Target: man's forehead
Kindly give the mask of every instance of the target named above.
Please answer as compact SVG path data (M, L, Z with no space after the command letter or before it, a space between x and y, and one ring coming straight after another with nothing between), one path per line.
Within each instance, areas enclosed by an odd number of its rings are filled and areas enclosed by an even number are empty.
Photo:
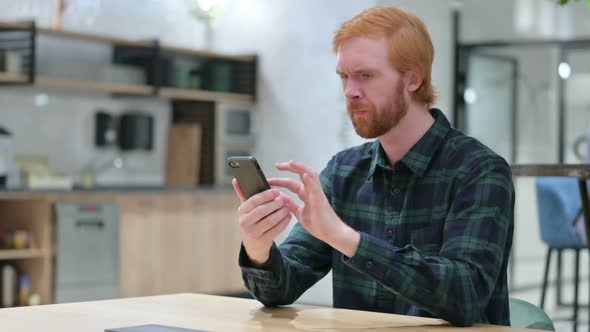
M343 56L339 53L337 58L336 67L337 72L354 72L370 70L376 70L382 67L387 64L387 59L380 59L369 54L359 54L355 56L349 56L345 55Z
M337 51L337 70L344 71L350 71L371 68L378 68L389 62L388 56L389 54L387 41L383 38L378 39L362 37L356 37L342 42Z

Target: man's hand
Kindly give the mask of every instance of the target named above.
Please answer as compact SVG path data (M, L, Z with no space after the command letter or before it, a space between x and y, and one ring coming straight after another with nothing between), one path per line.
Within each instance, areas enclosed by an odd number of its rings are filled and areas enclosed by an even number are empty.
M247 254L251 261L255 265L261 265L268 260L270 251L274 240L288 225L292 215L287 205L292 201L289 197L275 189L271 189L255 195L246 200L239 187L237 182L234 178L232 182L235 191L242 203L238 209L238 216L242 241Z
M269 184L275 186L283 187L289 190L298 196L304 204L301 207L292 201L287 202L287 206L290 210L298 219L301 224L310 234L341 252L348 257L352 257L356 252L361 235L343 222L333 210L322 189L318 174L304 164L297 162L291 161L276 164L277 169L294 173L298 175L301 182L286 178L274 178L268 179Z

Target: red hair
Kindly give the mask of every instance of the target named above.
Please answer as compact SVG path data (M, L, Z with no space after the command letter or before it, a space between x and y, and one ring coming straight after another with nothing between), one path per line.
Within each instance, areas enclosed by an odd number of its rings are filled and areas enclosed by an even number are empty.
M432 85L431 74L434 55L434 48L425 24L416 16L412 14L393 7L382 6L366 10L343 24L335 34L332 45L333 50L336 54L342 42L351 38L360 37L378 38L385 37L389 43L389 53L390 63L403 74L412 70L416 71L422 78L422 82L419 88L414 92L417 99L430 107L436 100L436 94Z

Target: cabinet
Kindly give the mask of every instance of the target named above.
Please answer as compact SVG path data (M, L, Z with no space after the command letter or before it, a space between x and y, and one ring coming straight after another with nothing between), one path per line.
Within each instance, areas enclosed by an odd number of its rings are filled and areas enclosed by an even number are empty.
M0 261L13 263L19 272L25 273L31 280L31 289L39 294L41 298L41 303L49 303L52 296L52 271L53 249L51 217L52 213L51 202L41 197L24 198L9 198L0 200L0 233L4 234L16 230L28 230L31 235L31 248L19 250L11 249L0 250Z
M53 262L58 246L52 210L56 202L111 202L119 206L120 216L119 239L119 297L131 297L186 292L213 294L245 293L237 258L241 241L235 213L240 203L232 191L201 191L163 191L131 193L121 192L93 192L0 194L0 230L27 229L33 234L34 248L26 250L0 250L0 260L12 260L18 268L31 276L32 290L41 294L41 303L48 304L54 301L53 289L55 269Z
M239 203L233 192L202 195L146 195L131 197L122 197L118 200L121 205L121 296L125 297L151 295L191 291L218 294L237 292L243 291L241 275L237 262L240 243L239 230L236 219L236 213Z

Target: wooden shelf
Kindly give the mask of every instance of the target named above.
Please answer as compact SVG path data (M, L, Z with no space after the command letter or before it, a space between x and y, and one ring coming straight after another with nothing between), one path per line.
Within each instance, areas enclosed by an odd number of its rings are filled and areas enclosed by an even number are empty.
M16 260L20 259L39 258L46 256L46 251L39 249L7 249L5 250L0 250L0 260Z
M162 97L177 99L191 100L212 101L233 103L250 104L254 103L254 96L247 94L230 93L196 90L192 90L166 87L161 87L158 94Z
M155 46L155 41L147 40L134 40L118 37L93 33L65 30L61 30L45 27L37 27L37 32L41 35L45 35L69 39L73 39L117 45L149 48ZM230 55L214 52L202 50L198 50L168 45L160 47L162 51L192 56L212 58L247 62L255 60L256 55ZM29 29L33 26L28 22L0 22L0 28Z
M197 50L185 48L170 46L164 46L160 49L164 52L168 52L187 55L192 56L218 59L248 62L254 61L257 57L254 55L230 55L213 52L209 51Z
M38 28L38 32L44 35L48 35L57 37L82 40L102 43L119 45L150 48L154 46L154 42L146 41L137 41L121 38L103 35L82 32L78 32L65 30L58 30L50 28Z
M0 28L11 29L30 29L32 26L33 25L29 22L0 22Z
M152 95L154 90L152 86L146 85L138 85L121 83L109 82L88 81L46 77L41 76L36 78L36 85L41 87L83 91L92 92L113 93L133 95L146 96Z
M68 90L74 90L90 92L113 93L142 96L151 96L154 90L154 86L107 82L101 82L48 77L40 76L36 78L35 86L47 88L52 88ZM231 93L196 90L184 89L168 87L162 87L159 91L159 97L189 100L214 101L247 104L251 104L255 101L253 96L246 94ZM27 83L30 79L27 75L7 73L0 72L0 83Z
M29 76L27 75L11 73L4 72L0 72L0 83L27 83L29 80Z

